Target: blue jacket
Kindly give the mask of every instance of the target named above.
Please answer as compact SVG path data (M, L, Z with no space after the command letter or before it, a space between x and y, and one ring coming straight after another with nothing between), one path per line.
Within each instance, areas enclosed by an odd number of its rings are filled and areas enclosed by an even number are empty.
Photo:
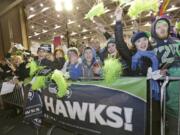
M70 77L70 79L75 80L80 79L80 78L82 75L82 65L78 63L76 64L70 64L68 65L68 69Z

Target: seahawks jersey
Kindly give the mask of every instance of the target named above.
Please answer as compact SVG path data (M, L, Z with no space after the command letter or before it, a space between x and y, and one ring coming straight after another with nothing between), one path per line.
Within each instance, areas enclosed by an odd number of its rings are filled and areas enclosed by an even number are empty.
M171 43L166 40L164 40L162 44L160 44L153 49L159 61L160 66L161 66L168 63L173 63L175 61L175 57L176 57L179 51L179 45L180 41L178 42L171 42Z

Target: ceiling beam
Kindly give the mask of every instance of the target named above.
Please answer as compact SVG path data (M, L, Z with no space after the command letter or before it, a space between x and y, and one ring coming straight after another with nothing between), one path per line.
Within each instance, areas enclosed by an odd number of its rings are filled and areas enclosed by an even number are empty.
M23 2L23 0L15 0L14 2L9 5L1 12L0 13L0 17L6 13L13 8L19 4Z

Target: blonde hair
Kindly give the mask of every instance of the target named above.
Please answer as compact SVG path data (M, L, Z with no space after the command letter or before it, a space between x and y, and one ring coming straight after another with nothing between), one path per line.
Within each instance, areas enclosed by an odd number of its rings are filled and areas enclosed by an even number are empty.
M12 57L11 55L11 60L14 65L13 61L14 62L17 58L19 63L23 63L23 57L19 55L13 55Z
M71 52L73 52L79 56L79 52L77 48L75 47L71 47L68 49L68 53Z

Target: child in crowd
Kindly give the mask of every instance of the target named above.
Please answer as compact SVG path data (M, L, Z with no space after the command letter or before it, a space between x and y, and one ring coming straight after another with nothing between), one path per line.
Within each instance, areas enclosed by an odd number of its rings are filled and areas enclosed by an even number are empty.
M95 79L96 77L100 77L102 75L101 66L100 57L98 61L96 58L96 55L94 54L96 54L92 48L91 47L87 47L84 49L83 56L82 64L83 70L83 79Z
M62 70L71 80L76 80L80 79L81 76L82 78L82 64L81 64L77 48L73 47L71 48L69 48L67 53L68 57L68 61L64 64L64 66Z

